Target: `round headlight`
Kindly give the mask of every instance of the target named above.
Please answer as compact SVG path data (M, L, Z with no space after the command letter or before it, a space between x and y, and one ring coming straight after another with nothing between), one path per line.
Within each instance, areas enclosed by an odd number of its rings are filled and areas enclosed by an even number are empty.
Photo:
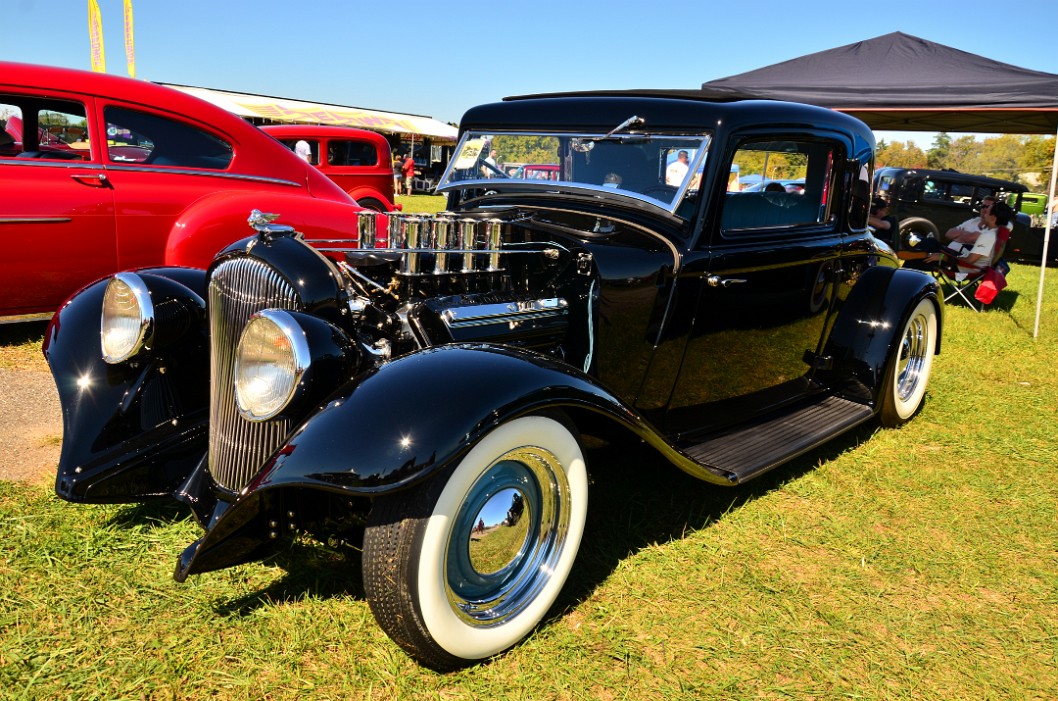
M101 348L104 360L112 364L120 363L138 353L148 344L154 328L154 309L147 286L139 276L133 273L119 273L109 281L104 294L101 319Z
M235 393L238 410L243 417L252 421L263 421L276 415L289 404L308 365L310 354L304 333L292 316L284 311L269 309L252 316L241 336L236 354L234 373Z

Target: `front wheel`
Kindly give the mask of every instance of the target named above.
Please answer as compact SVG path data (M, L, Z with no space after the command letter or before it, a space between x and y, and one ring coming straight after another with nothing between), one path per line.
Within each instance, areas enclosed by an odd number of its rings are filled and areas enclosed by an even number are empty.
M888 360L886 379L882 389L880 420L883 426L896 427L908 421L921 407L929 378L937 342L937 312L933 301L929 298L920 300L905 322L902 333Z
M542 619L558 595L572 567L582 535L587 509L587 475L580 441L561 423L545 416L529 416L499 426L478 443L457 466L411 490L379 498L374 505L365 536L363 558L365 594L378 623L395 642L425 665L444 672L491 656L518 644Z

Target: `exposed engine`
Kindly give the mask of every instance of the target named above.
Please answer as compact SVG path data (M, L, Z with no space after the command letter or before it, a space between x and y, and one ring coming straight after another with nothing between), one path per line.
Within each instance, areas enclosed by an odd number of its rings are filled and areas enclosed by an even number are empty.
M335 262L344 275L348 297L346 303L361 331L374 334L377 352L389 356L443 343L486 340L528 347L564 356L567 350L563 345L571 319L571 300L584 293L587 253L577 255L555 240L539 241L526 221L479 216L460 216L446 212L435 215L379 214L365 211L359 215L356 239L307 241Z

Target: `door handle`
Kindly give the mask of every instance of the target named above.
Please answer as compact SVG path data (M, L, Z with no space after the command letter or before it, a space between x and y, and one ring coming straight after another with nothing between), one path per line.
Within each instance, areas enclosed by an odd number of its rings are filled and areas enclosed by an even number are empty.
M109 187L109 182L105 173L101 173L99 174L72 174L71 177L76 181L88 185L96 187Z
M728 288L732 285L746 283L747 279L727 278L723 278L717 275L711 275L706 278L706 283L712 287Z

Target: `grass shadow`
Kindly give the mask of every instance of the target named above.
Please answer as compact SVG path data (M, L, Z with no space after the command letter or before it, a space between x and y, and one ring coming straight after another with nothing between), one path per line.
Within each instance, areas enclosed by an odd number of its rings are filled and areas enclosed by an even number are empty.
M105 525L126 529L164 527L190 519L192 515L189 506L168 498L158 499L127 505L115 514L107 521Z
M42 339L47 328L49 321L32 321L6 324L0 324L0 346L12 346L21 345L32 342L39 343Z
M232 599L220 601L214 605L215 613L225 617L244 617L263 607L285 603L294 603L310 598L323 599L346 597L363 600L365 596L362 581L362 572L360 552L351 547L334 548L308 541L295 540L286 548L265 560L266 564L277 566L287 572L284 576L261 589Z
M552 610L556 616L586 599L625 560L645 548L681 539L690 533L707 528L728 514L795 480L868 440L878 429L877 422L871 421L743 485L729 488L707 483L685 474L645 446L613 445L591 451L587 455L593 478L588 517L580 552L569 581Z

